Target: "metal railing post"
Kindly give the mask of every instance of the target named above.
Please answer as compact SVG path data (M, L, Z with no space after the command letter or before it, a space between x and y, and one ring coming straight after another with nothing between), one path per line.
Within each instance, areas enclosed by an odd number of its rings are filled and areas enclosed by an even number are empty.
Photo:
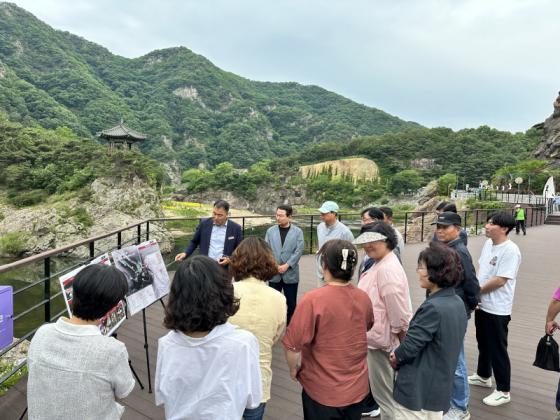
M425 214L423 211L421 221L421 241L419 242L423 242L424 240L424 220Z
M403 238L405 245L407 242L407 236L408 218L408 212L405 212L405 219L404 224L405 222L404 231L404 238Z
M117 234L117 249L121 249L122 245L122 233L120 230Z
M148 220L146 223L146 241L149 241L150 233L150 223Z
M475 236L479 235L478 234L478 210L475 210Z
M242 217L242 232L244 238L245 236L245 217Z
M139 225L141 224L137 225L137 244L140 244L141 242L141 225Z
M310 226L310 231L309 236L310 234L309 241L309 253L311 254L313 251L313 227L314 217L315 216L311 215Z
M93 241L92 240L89 244L89 258L92 259L95 257L95 242Z
M50 256L44 259L44 276L45 280L44 282L43 299L46 301L44 307L44 318L45 322L51 322L51 304L50 300L51 294L51 289L50 285L51 273Z

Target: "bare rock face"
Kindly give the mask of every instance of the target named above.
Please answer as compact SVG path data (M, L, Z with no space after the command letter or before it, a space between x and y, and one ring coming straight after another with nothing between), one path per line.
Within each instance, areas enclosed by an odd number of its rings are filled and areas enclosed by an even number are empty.
M544 121L544 123L535 125L543 128L543 140L536 150L535 155L538 158L550 160L553 166L560 166L560 92L553 104L554 109L553 114Z
M306 178L318 175L324 173L330 173L333 178L346 176L351 177L354 183L360 180L373 181L377 179L379 175L379 169L377 164L369 159L361 158L347 158L343 159L328 161L315 164L301 166L299 171L303 178Z
M16 210L4 211L4 218L0 223L0 236L16 232L25 242L22 251L24 255L31 255L67 245L95 236L104 234L147 219L163 217L160 207L158 194L140 179L120 180L109 178L95 180L91 185L91 195L87 200L83 198L73 198L63 203L47 204ZM150 226L150 239L157 239L163 252L170 251L172 246L170 234L160 225L155 223ZM95 245L96 253L113 248L117 242L116 235L97 241ZM89 247L82 246L69 253L74 256L85 257L89 256ZM136 238L136 228L122 233L122 243Z
M217 200L222 199L228 201L232 208L248 210L254 212L273 214L276 210L277 206L281 204L288 204L297 206L307 204L306 192L304 187L279 188L275 190L265 187L259 187L257 190L256 199L251 201L236 195L229 191L221 190L215 190L198 193L190 194L186 191L177 191L172 199L179 201L196 202L211 204Z

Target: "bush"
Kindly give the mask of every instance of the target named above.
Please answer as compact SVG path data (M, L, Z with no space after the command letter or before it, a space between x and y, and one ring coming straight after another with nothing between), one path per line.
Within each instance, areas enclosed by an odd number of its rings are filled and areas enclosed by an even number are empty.
M17 256L21 256L26 249L27 242L29 235L27 232L15 231L6 234L0 238L0 250L5 254Z
M75 209L74 209L72 213L73 217L76 221L78 223L82 226L87 229L93 226L94 225L94 221L93 217L89 214L85 208L79 207Z
M42 190L32 190L30 191L25 191L21 192L11 191L8 194L8 202L18 207L25 207L34 205L43 202L48 196L47 192Z
M481 209L501 209L506 207L506 203L500 201L494 200L489 200L483 201L477 200L473 198L469 198L466 202L467 207L472 210Z

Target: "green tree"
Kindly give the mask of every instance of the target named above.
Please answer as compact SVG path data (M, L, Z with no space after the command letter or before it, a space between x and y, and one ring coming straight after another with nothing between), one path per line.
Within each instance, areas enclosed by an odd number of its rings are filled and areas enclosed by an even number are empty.
M442 196L448 196L450 191L456 186L457 182L457 176L451 173L447 173L438 178L437 183L438 181L438 194Z
M415 170L404 170L395 174L392 178L390 184L390 191L394 194L398 194L408 192L414 192L423 185L423 179L419 172Z

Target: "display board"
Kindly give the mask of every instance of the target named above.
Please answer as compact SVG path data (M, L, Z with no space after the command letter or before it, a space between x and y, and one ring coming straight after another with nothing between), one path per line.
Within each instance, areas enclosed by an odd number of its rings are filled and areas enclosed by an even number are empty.
M12 286L0 286L0 350L12 344L13 338L13 290Z
M128 282L129 290L126 297L129 314L133 315L152 304L152 303L169 293L169 278L157 241L153 240L113 251L111 255L116 268L123 272Z
M77 274L83 269L89 265L94 264L101 264L110 265L109 254L104 254L93 260L88 264L81 266L59 278L64 298L69 316L72 316L72 306L73 294L72 283ZM122 299L117 305L110 310L100 319L99 328L102 334L107 335L113 334L126 318L125 303Z

